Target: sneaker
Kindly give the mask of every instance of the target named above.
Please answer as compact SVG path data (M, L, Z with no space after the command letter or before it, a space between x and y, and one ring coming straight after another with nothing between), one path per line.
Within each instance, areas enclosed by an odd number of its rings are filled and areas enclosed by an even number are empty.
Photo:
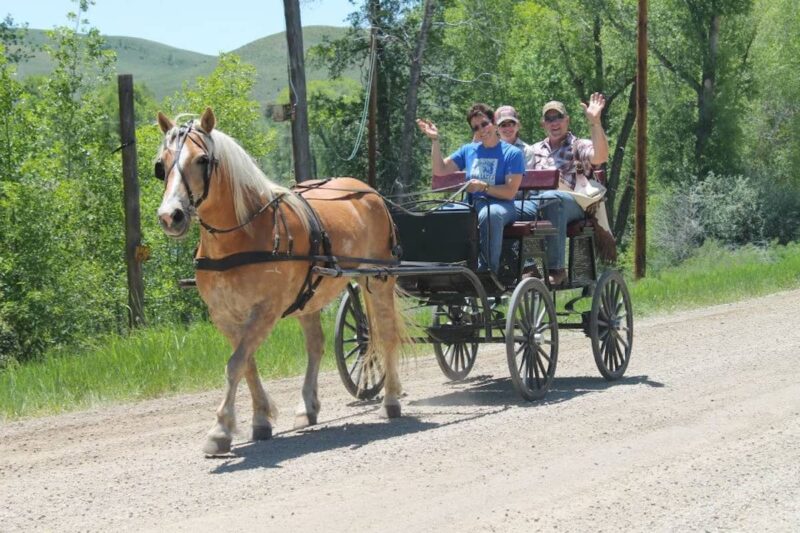
M566 269L551 269L548 276L549 284L552 286L558 286L562 284L566 281L567 275Z

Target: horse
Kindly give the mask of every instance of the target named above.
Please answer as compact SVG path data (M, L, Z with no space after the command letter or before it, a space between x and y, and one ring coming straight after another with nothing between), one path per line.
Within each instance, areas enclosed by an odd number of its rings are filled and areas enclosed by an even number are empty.
M242 147L228 135L215 128L217 120L211 108L206 108L200 119L179 125L159 111L157 120L164 137L155 161L155 173L166 185L157 215L161 227L168 237L183 238L195 218L201 226L196 257L196 286L217 329L227 338L233 350L225 369L226 380L223 398L202 450L207 456L229 453L236 421L234 405L237 387L243 376L248 384L253 406L252 440L269 440L279 411L260 380L254 354L281 317L296 317L302 326L308 359L302 390L294 421L295 429L317 424L321 404L318 398L318 374L323 351L323 334L319 312L342 292L348 282L348 277L320 276L310 267L323 264L333 268L355 268L396 263L394 225L384 201L377 192L353 177L301 183L293 191L268 179ZM398 353L406 336L395 290L396 276L387 275L355 278L362 287L370 333L368 360L385 371L385 392L380 413L385 418L401 416Z

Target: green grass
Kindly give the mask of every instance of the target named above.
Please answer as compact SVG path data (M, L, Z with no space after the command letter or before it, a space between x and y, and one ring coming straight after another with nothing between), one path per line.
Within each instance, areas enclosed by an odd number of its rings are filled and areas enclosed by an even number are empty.
M161 327L145 329L126 337L110 336L98 339L90 347L80 350L52 352L41 360L8 367L0 372L0 417L7 420L79 409L106 403L151 398L177 393L220 388L224 381L223 370L231 349L223 338L210 324L197 324L190 327ZM762 248L748 247L730 251L712 243L702 248L695 257L677 267L663 270L637 282L629 282L636 317L740 300L800 286L800 244ZM305 367L304 341L297 321L281 321L257 355L260 373L264 379L303 374ZM334 310L323 312L323 325L327 343L323 369L335 368L332 345Z
M656 313L663 313L734 301L768 294L800 286L800 244L796 243L785 246L772 246L764 249L750 246L731 251L713 243L708 243L691 258L678 267L666 269L631 284L631 295L635 313L640 316Z
M139 330L126 337L112 335L96 340L93 346L80 351L54 351L40 360L8 367L0 372L0 418L9 419L62 412L116 401L154 398L174 393L195 391L221 387L224 382L224 367L232 349L212 325L204 323L187 327L162 327ZM303 337L297 320L281 321L256 354L261 376L266 379L301 374L305 369L305 351ZM322 367L328 369L336 367L332 356L332 335L327 335L326 356ZM323 326L327 332L333 330L333 316L325 312Z

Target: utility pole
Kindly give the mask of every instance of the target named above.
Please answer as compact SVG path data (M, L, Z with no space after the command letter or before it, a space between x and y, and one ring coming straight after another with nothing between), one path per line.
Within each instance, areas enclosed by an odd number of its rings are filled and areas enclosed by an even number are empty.
M374 18L372 20L371 35L371 50L370 54L371 62L370 68L371 75L369 111L368 116L368 183L372 188L376 188L376 182L377 168L376 164L377 156L377 88L378 81L377 70L377 29ZM372 19L372 5L377 3L377 0L371 0L370 6Z
M127 268L129 325L134 328L145 324L143 307L144 291L142 263L147 257L147 249L141 246L140 201L140 192L137 173L137 157L135 131L134 100L132 74L118 75L118 90L123 183L125 222L125 253Z
M634 275L635 279L644 278L646 270L646 210L647 188L646 158L647 154L647 6L647 0L639 0L638 11L637 36L637 65L636 82L637 86L636 101L637 123L636 134L635 183L635 208Z
M304 53L299 0L284 0L284 8L289 65L290 102L292 109L292 118L291 125L294 162L295 178L298 183L313 177L311 170L311 158L309 140L308 113L304 64Z

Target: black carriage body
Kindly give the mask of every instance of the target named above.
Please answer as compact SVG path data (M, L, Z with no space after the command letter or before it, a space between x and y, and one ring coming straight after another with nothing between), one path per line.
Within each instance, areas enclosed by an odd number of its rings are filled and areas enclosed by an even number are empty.
M420 214L410 214L395 208L392 213L402 251L401 259L405 264L417 262L429 264L433 268L435 264L450 265L460 265L473 271L477 270L479 247L479 236L476 210L465 205L458 209L438 209ZM398 283L402 289L410 294L422 297L433 297L436 302L447 302L453 297L460 298L466 295L476 295L476 289L472 282L461 274L455 273L433 273L399 277Z
M402 261L462 264L474 270L477 266L479 235L478 237L477 215L474 209L464 205L462 209L438 209L422 214L410 214L395 209L392 214L397 230L398 237L402 250Z

